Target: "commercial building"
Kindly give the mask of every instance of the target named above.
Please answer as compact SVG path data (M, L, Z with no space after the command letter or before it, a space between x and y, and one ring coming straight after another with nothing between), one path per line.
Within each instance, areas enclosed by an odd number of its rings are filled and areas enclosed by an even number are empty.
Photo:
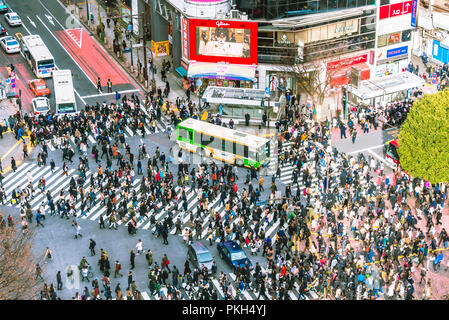
M381 0L316 0L312 1L278 0L126 0L137 3L137 8L148 16L151 24L151 34L153 41L163 49L160 56L169 57L178 75L186 79L184 85L230 87L262 89L268 88L273 99L278 97L287 90L299 96L301 104L316 98L304 89L304 79L299 79L297 71L292 66L303 65L306 76L316 78L324 83L330 79L326 89L326 99L322 103L326 116L334 115L341 106L342 88L350 82L350 70L358 71L360 81L401 73L410 62L413 25L416 25L417 1Z
M449 63L449 2L444 0L434 0L432 1L426 0L420 2L418 13L418 18L417 29L413 36L413 42L414 54L421 56L422 54L426 54L428 58L438 63Z
M416 26L418 6L418 0L407 1L399 0L381 0L378 10L378 20L376 30L376 45L374 67L374 80L384 76L397 74L405 71L411 59L412 47L412 33Z

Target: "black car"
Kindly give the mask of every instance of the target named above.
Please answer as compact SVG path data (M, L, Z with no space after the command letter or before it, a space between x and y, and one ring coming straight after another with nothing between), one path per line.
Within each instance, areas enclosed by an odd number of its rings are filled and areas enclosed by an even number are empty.
M7 31L6 32L6 28L2 27L4 26L0 24L0 36L1 36L5 35Z

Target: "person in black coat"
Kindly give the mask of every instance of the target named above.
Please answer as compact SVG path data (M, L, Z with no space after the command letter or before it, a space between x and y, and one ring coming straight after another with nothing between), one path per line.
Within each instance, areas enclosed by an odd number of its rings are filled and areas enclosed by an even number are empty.
M131 250L130 253L130 259L131 269L134 269L135 267L135 254L133 250Z

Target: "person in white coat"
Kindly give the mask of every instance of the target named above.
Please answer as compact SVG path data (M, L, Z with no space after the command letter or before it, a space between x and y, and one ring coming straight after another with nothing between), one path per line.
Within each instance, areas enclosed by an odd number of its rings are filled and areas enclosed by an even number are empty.
M143 250L143 243L141 239L139 239L136 245L137 251L137 255L139 255Z

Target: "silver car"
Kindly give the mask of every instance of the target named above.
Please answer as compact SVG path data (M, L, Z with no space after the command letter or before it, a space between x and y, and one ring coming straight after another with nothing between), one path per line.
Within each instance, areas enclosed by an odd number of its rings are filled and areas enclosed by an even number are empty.
M32 99L32 104L34 113L37 115L41 114L43 115L47 114L50 110L50 103L48 98L44 97L39 97Z
M194 267L200 270L202 265L203 265L207 268L209 273L212 273L212 269L213 263L214 261L212 256L206 246L200 242L195 242L191 244L190 244L188 249L187 258L193 263Z
M4 15L6 20L10 26L21 26L22 24L22 22L18 14L14 12L9 12Z
M6 53L16 53L20 52L20 45L16 38L12 36L6 36L1 38L0 39L0 44Z

